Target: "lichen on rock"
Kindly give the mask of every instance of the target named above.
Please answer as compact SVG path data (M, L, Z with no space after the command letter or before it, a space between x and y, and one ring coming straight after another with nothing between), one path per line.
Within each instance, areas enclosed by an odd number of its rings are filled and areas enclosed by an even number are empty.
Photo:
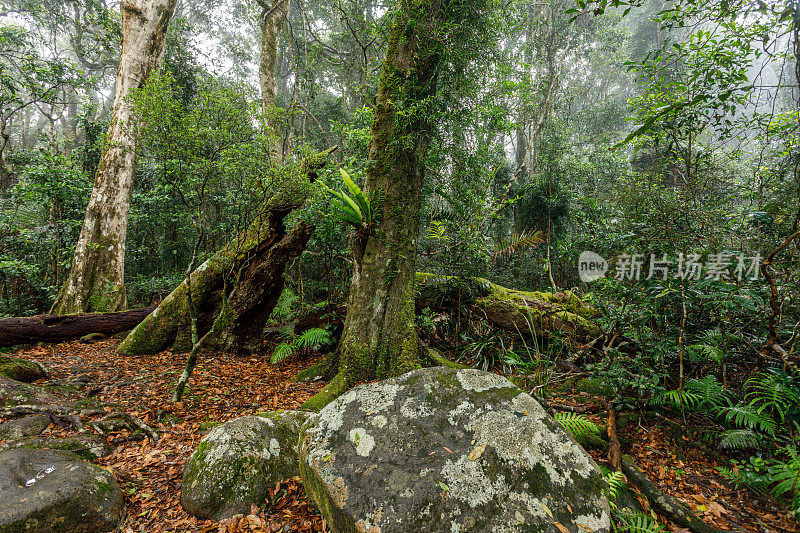
M308 413L289 411L277 411L241 417L216 426L203 439L186 464L181 490L181 504L188 513L201 518L219 520L249 511L252 504L263 505L269 490L276 482L298 475L298 459L297 448L300 425L309 417Z
M474 531L478 532L559 531L554 522L575 533L590 525L592 531L604 532L610 529L609 505L603 493L603 476L587 453L551 419L538 403L503 377L479 371L439 367L416 370L390 380L358 386L324 408L304 425L301 434L300 471L307 491L317 504L334 532Z

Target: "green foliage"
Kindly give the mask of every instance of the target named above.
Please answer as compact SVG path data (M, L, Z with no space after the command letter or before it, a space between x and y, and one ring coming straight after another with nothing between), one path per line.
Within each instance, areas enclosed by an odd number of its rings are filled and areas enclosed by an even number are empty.
M340 169L341 176L349 191L350 195L336 191L326 187L326 192L340 201L336 204L337 212L334 216L339 219L355 227L360 230L364 230L370 227L374 223L372 209L370 201L363 192L344 169Z
M273 364L277 364L287 358L300 353L308 353L319 350L332 344L333 338L328 330L321 328L311 328L298 337L291 334L287 335L287 341L279 344L274 348L270 361Z
M553 418L562 426L562 428L578 440L589 434L599 435L602 431L599 427L588 419L585 415L571 412L557 412ZM613 479L613 475L611 479L607 478L611 489L609 490L614 490Z

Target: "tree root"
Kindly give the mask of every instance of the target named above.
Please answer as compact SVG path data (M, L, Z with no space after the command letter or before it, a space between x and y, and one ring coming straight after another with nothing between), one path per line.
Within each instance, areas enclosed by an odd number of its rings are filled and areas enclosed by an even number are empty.
M436 349L421 343L421 353L426 355L422 358L425 363L430 363L424 366L442 366L459 369L466 369L471 367L452 361L448 359Z
M331 381L337 374L339 361L338 352L333 352L325 356L323 360L300 372L293 378L294 381L303 382L307 382L321 380Z
M140 429L150 438L154 445L159 441L158 433L138 418L128 413L122 412L109 412L99 409L77 409L69 407L56 405L19 405L11 407L0 409L0 417L16 417L29 415L37 413L45 413L50 415L52 419L65 419L78 429L81 430L85 427L79 417L85 416L89 417L94 416L105 415L100 421L119 418ZM89 424L102 434L103 432L96 423Z
M608 456L610 464L615 471L619 471L621 468L621 448L617 432L617 413L611 401L607 401L608 419L607 430L609 446Z
M685 505L670 495L663 492L640 470L628 456L622 456L621 465L623 472L631 483L636 486L647 499L655 512L663 516L678 526L685 527L695 533L719 533L723 531L707 524L699 518Z
M348 381L344 373L339 372L321 391L301 405L299 409L309 411L319 411L329 403L348 390Z

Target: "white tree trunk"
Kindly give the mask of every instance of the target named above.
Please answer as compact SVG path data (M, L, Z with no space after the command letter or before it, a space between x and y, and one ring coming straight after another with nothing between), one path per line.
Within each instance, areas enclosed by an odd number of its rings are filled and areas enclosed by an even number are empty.
M122 13L123 45L116 81L113 114L79 239L76 248L70 275L60 292L51 310L52 314L65 314L78 312L115 311L125 308L124 268L125 246L132 185L137 163L136 147L138 139L138 130L131 101L126 100L133 89L140 88L151 73L157 70L163 55L167 30L175 9L176 0L125 0L120 5Z
M273 147L273 155L278 163L282 162L283 156L282 130L276 117L275 105L277 96L277 86L275 78L275 70L277 54L278 39L289 13L289 0L273 0L271 5L262 0L258 2L262 9L260 24L261 32L261 52L259 68L259 77L262 101L262 106L267 124L271 127L275 139Z

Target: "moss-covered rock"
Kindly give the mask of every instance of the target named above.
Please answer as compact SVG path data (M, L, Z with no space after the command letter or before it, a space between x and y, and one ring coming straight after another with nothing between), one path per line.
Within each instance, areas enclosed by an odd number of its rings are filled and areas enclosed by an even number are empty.
M92 460L98 459L111 453L111 448L104 440L94 435L88 434L80 434L63 438L59 438L49 435L40 435L21 438L0 443L0 451L5 451L19 448L32 449L49 449L62 450L72 452L83 459Z
M38 435L44 431L50 425L50 419L48 415L44 414L36 414L0 424L0 440L13 439Z
M300 469L306 490L316 502L333 532L379 531L383 533L417 531L503 532L534 531L604 532L610 529L609 505L603 493L604 480L596 464L534 399L501 376L481 371L439 367L416 370L390 380L358 386L338 398L305 424L301 433Z
M47 378L47 373L39 364L21 359L16 357L5 355L0 355L0 375L24 383L30 383L39 379Z
M33 385L22 383L0 375L0 406L4 407L25 404L66 405L73 405L75 402L60 394L55 392L48 392L44 388Z
M234 515L248 512L252 504L263 505L269 489L277 482L298 475L298 438L300 427L309 414L292 411L277 411L238 418L215 427L201 442L186 464L181 490L181 504L188 513L201 518L220 520Z
M576 382L573 387L574 392L580 393L583 392L593 396L609 397L613 397L616 393L613 387L609 384L598 379L590 378L585 378Z
M85 462L72 453L55 450L17 449L0 453L0 532L47 532L98 533L114 531L121 518L123 503L122 494L112 474L103 469Z

